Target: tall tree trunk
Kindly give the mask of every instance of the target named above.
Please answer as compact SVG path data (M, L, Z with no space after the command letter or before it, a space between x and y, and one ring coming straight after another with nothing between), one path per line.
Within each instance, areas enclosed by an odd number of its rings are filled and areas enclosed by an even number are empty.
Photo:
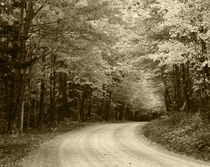
M31 112L32 108L31 103L31 99L28 99L27 102L27 108L26 106L27 110L26 121L26 130L29 130L30 126L31 118Z
M189 109L189 100L188 85L188 69L187 65L183 64L181 65L182 69L182 73L183 87L183 91L184 101L183 108L184 106L183 110L186 110L188 113Z
M68 109L67 106L68 108L67 93L67 75L64 73L60 73L59 76L59 82L60 92L62 96L60 100L61 102L61 104L59 105L61 105L59 113L59 119L60 121L64 121L64 118L66 114Z
M67 113L69 110L68 106L69 107L68 103L67 90L67 74L65 73L63 73L63 85L62 83L63 89L62 88L63 92L63 113L61 119L64 120L64 118L67 114Z
M168 88L166 75L165 70L165 66L161 67L161 75L165 90L164 95L165 106L166 108L167 113L170 113L172 104L172 100L170 96Z
M92 90L93 92L92 88L90 88L89 93L88 107L88 114L87 115L89 121L91 119L92 105Z
M104 83L102 87L103 91L102 96L101 105L98 111L98 115L100 116L104 115L104 112L105 108L104 110L105 102L105 85Z
M178 101L179 101L178 96L178 90L179 88L177 86L177 78L176 74L177 76L176 67L178 65L173 65L173 80L174 94L174 109L176 110L177 109Z
M108 93L109 93L106 103L106 120L109 121L110 120L111 108L111 98L112 94L110 90Z
M50 118L51 126L54 127L56 126L56 116L57 118L56 109L56 98L55 100L56 96L55 98L56 92L55 93L56 83L56 73L54 65L55 67L55 55L51 55L51 67L50 82Z
M199 110L203 112L201 113L205 116L203 117L210 117L208 114L210 113L209 110L210 106L209 105L210 101L210 97L209 93L206 93L210 91L210 85L209 87L210 83L209 85L210 80L209 75L209 71L210 69L208 63L203 67L202 72L202 76L203 86L202 91L201 93L205 96L201 97L201 101L199 105ZM202 39L201 41L202 53L200 60L201 63L204 63L205 61L209 61L207 47L207 43L206 41ZM201 27L201 33L204 33L205 29L204 27Z
M25 107L25 103L23 99L22 103L21 110L20 125L20 130L21 134L23 130L24 118L24 114L25 110L24 112Z
M180 72L179 67L177 64L175 68L176 74L176 80L177 94L177 104L179 109L183 103L183 100L181 94L181 85L180 78L181 80L180 76Z
M34 5L32 0L21 0L21 4L19 8L20 9L19 20L18 19L19 24L14 26L14 29L12 33L13 33L11 37L13 38L13 45L14 49L12 53L10 53L13 62L18 65L18 67L14 67L14 71L11 77L10 90L9 94L10 92L8 103L9 107L8 108L9 112L8 119L8 129L12 131L12 130L16 129L17 125L20 129L21 127L21 116L22 111L21 106L24 100L25 92L24 87L25 89L25 82L24 84L26 68L22 66L26 61L27 56L26 47L26 42L32 21L34 13L33 9L33 5Z
M9 130L10 119L9 104L9 99L10 101L9 96L9 90L10 92L9 86L8 79L6 76L5 81L5 99L4 104L5 102L4 111L6 114L7 112L7 119L8 125L7 130Z
M82 96L80 108L80 119L82 122L85 121L84 109L85 105L86 94L86 90L84 89Z
M122 120L125 121L125 115L127 108L127 103L125 101L124 104L122 114Z
M19 120L19 128L21 132L23 129L23 121L22 117L24 117L24 111L22 108L25 98L25 91L26 91L25 87L27 87L26 78L27 73L28 71L28 67L25 67L21 65L21 64L25 64L28 54L27 56L26 42L30 28L32 21L34 12L33 9L33 5L34 5L32 0L27 0L29 1L22 0L20 14L20 24L19 31L20 33L18 39L19 37L19 42L18 40L19 46L19 51L17 55L17 63L21 63L20 64L20 69L17 69L17 80L19 81L16 88L18 93L18 97L16 98L17 106L17 115L19 115L18 122Z
M75 115L75 121L81 121L82 120L80 111L81 109L81 102L80 97L76 97L76 101L75 106L76 104Z
M36 117L35 119L36 111L35 99L31 99L31 106L30 111L31 109L30 113L31 111L30 117L31 127L35 128L36 126L36 122L35 121Z
M10 91L9 104L9 108L8 123L8 129L11 133L15 128L16 126L15 122L16 114L16 110L15 95L15 84L16 84L15 80L15 76L13 76L14 82L15 83L10 83Z
M42 127L44 123L44 103L45 89L45 85L44 80L41 80L41 84L40 89L41 90L40 97L39 113L38 127Z

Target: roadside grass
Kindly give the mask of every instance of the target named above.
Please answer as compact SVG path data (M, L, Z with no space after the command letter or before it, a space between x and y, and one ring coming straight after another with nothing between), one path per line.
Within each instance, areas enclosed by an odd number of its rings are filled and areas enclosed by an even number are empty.
M164 117L150 122L143 127L143 133L145 137L146 137L153 142L155 142L163 146L167 149L178 153L183 154L199 159L206 161L210 161L210 124L209 120L203 120L199 114L194 114L188 115L184 113L178 113L168 117Z
M22 159L26 156L30 154L30 152L38 148L39 148L40 144L53 138L56 136L80 127L83 127L89 123L86 123L66 121L59 124L56 129L52 130L46 127L41 129L34 129L28 132L18 136L14 135L4 134L0 135L0 167L21 167L22 165Z

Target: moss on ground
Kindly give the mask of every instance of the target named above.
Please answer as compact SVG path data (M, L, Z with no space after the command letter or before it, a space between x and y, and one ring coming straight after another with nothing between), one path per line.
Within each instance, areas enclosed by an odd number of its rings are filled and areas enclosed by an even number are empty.
M210 161L210 124L209 120L204 120L197 114L191 115L187 115L183 113L179 113L171 116L158 119L150 122L143 127L143 135L152 141L157 143L163 146L168 149L168 150L187 155L191 156L195 158L207 161Z

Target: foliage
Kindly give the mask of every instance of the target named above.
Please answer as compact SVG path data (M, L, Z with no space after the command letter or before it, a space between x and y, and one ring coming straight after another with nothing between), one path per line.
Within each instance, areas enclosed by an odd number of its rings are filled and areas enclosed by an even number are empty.
M149 139L162 145L168 149L176 152L189 155L199 159L209 161L210 157L209 156L209 145L210 147L209 138L210 137L209 130L209 123L207 120L203 121L202 117L198 114L192 115L188 115L181 113L179 113L167 118L163 118L153 121L146 125L143 129L144 135L149 138Z
M88 121L92 113L107 120L113 118L117 119L134 118L137 112L144 112L149 115L154 112L160 114L164 112L163 98L165 102L166 111L202 111L207 114L208 107L209 95L209 10L210 5L207 0L185 1L177 0L172 3L168 0L161 1L157 0L144 1L134 0L129 1L121 0L114 1L106 0L102 1L92 0L67 1L63 0L54 1L48 0L40 1L28 0L14 1L3 1L0 6L1 14L1 52L0 56L1 62L0 74L2 95L0 99L2 120L8 122L8 130L20 130L42 126L46 124L53 128L66 117L70 117L74 120Z
M14 133L33 129L47 127L55 130L67 117L74 121L107 120L148 120L159 117L166 111L170 116L177 112L201 113L202 118L194 122L204 125L204 120L209 119L210 81L209 77L210 25L210 4L209 0L125 0L55 0L3 0L0 4L0 114L0 125L3 133L7 131ZM172 117L169 121L172 125L168 128L173 131L177 127L177 123L181 122L179 117ZM188 132L185 128L174 132L175 137L183 132ZM197 128L189 123L191 130ZM201 144L205 141L198 139ZM167 127L164 132L169 133ZM201 135L208 139L208 135ZM186 119L190 121L194 117Z
M180 110L183 106L186 111L192 110L196 111L200 107L209 102L209 54L208 50L209 42L209 27L206 16L209 16L209 2L205 1L181 1L177 0L172 2L167 0L165 1L157 1L149 4L148 10L150 11L151 19L145 19L145 21L150 28L150 33L148 33L148 38L152 40L155 47L153 51L149 56L154 62L158 62L160 71L159 72L165 86L166 91L165 96L166 107L168 111L171 110ZM159 14L157 16L153 16L154 11ZM157 17L159 18L157 22L152 21ZM196 104L194 107L192 103Z
M41 127L47 125L52 128L56 127L58 122L62 121L66 117L71 117L72 120L78 120L85 121L91 118L92 113L107 120L114 118L117 119L125 119L126 115L134 115L135 110L132 110L133 102L147 106L148 100L140 102L147 97L147 92L138 95L135 91L139 88L144 90L145 84L140 87L135 82L140 83L139 77L141 74L138 68L134 67L131 60L134 59L139 51L138 46L138 41L144 38L135 32L134 29L136 19L128 20L138 9L131 11L129 7L130 2L124 1L111 1L107 0L103 1L94 0L66 1L62 0L56 1L47 0L43 1L26 0L18 1L3 1L1 4L1 42L2 44L0 78L3 82L0 83L2 92L1 101L1 120L8 123L7 128L4 128L14 133L14 130L25 131L31 128ZM142 78L142 82L146 82L147 78ZM133 119L134 116L131 116L127 119ZM153 90L148 93L153 95ZM155 97L151 95L150 99Z

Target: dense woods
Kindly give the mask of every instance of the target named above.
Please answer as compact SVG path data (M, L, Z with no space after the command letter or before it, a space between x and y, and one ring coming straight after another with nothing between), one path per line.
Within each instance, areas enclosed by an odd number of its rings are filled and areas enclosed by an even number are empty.
M165 1L160 5L153 4L152 10L158 9L159 20L158 21L159 27L155 30L152 38L154 38L158 41L156 53L151 56L153 60L158 61L160 66L159 71L165 87L165 103L167 112L175 111L194 112L200 112L206 116L209 115L210 108L209 107L209 91L210 87L209 78L209 19L209 1L188 1L184 2L180 1L169 2Z
M140 82L140 78L138 74L138 69L135 71L128 60L128 54L131 50L125 51L122 49L130 46L121 46L122 42L127 45L130 39L128 33L132 33L128 26L128 23L120 16L126 9L127 3L106 1L63 1L65 0L53 1L48 0L44 1L25 0L17 1L2 1L0 5L1 19L1 55L0 59L1 67L0 71L1 75L0 79L1 101L0 109L1 127L4 132L26 131L32 128L41 128L44 126L51 128L56 128L57 124L66 118L70 118L73 121L104 120L134 120L136 116L132 102L139 103L136 99L141 97L139 97L132 86L136 81Z
M204 160L210 161L210 50L210 0L205 0L0 0L0 166L22 166L18 161L22 159L41 143L63 133L94 122L151 121L142 128L139 133L170 150ZM117 141L125 147L126 143L121 138L127 134L115 135L111 136L117 146L114 150L121 146ZM99 134L95 138L93 134L87 141L89 145L91 138L97 141ZM147 162L154 160L158 163L158 158L151 156ZM57 152L52 145L48 149L52 152ZM102 150L106 148L102 143L101 131L99 144L104 146ZM123 148L123 156L128 154ZM119 134L125 132L121 128ZM103 158L110 157L103 154ZM138 151L133 151L137 156Z
M177 0L172 2L168 0L131 1L87 0L42 0L3 0L0 4L0 34L0 51L0 125L3 132L26 131L32 128L39 128L46 126L53 129L62 121L69 117L72 121L108 120L148 120L158 117L164 113L184 112L189 113L201 112L205 119L209 117L210 106L209 99L210 88L209 69L209 35L210 17L208 0Z
M210 26L209 13L210 2L207 0L177 0L173 1L167 0L158 0L156 1L149 1L145 8L149 9L150 17L145 21L148 28L147 38L150 39L153 47L152 53L148 55L155 63L154 70L155 78L159 78L164 88L163 94L167 116L151 122L146 125L143 129L144 135L149 139L159 144L172 151L208 161L210 160L210 149L209 151L210 143L209 125L210 123L210 97L209 67L210 63L209 46L209 30Z

